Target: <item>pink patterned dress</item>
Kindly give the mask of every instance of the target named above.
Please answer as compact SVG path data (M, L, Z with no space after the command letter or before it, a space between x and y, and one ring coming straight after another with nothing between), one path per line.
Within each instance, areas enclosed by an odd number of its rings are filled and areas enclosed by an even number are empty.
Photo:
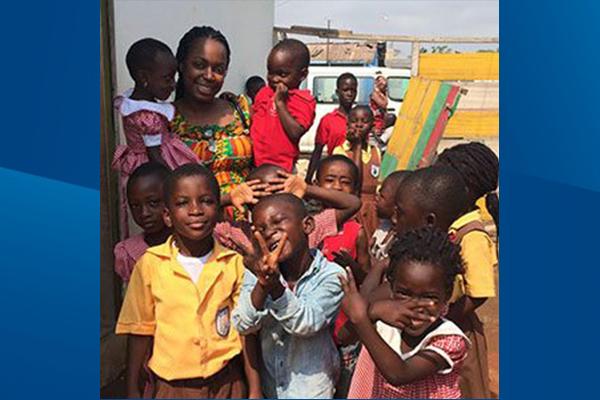
M112 167L120 173L120 217L121 239L128 237L126 186L127 179L136 168L149 161L147 147L160 146L161 156L171 169L187 163L199 163L198 158L180 139L169 131L169 125L175 114L174 106L168 103L160 103L130 99L131 90L115 99L115 105L121 116L127 144L117 146L113 158Z
M149 247L147 243L145 242L143 234L138 234L119 242L115 245L114 252L115 261L114 265L115 271L120 277L124 283L128 283L135 264Z
M348 399L382 398L425 399L445 399L462 398L459 386L459 369L466 356L470 344L468 339L456 325L450 321L444 319L443 323L430 333L413 349L405 354L401 350L401 330L381 322L377 322L377 330L380 335L396 352L399 356L406 360L422 350L434 351L448 362L449 367L418 381L408 384L397 386L390 384L379 371L369 353L365 347L361 350L349 391Z

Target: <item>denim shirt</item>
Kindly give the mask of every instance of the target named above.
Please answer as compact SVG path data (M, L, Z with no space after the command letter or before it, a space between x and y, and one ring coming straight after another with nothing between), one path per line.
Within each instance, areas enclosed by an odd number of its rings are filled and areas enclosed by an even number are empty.
M282 296L275 300L267 297L263 310L257 310L251 303L251 293L257 282L256 276L246 269L244 281L238 304L232 315L233 326L242 334L250 334L259 330L264 368L261 372L261 380L265 398L332 398L340 367L339 355L332 338L332 325L338 313L343 295L338 276L346 272L338 265L328 261L319 250L313 249L311 253L315 259L298 281L293 291L286 287Z

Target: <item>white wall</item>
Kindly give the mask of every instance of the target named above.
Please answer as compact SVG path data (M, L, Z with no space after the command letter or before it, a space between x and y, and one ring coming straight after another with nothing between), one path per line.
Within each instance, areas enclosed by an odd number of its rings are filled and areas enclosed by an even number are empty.
M238 94L242 92L245 81L249 76L255 75L266 76L266 57L272 45L272 30L274 22L274 0L114 0L114 33L117 93L121 93L134 85L125 66L125 56L128 49L135 41L145 37L153 37L166 43L175 54L178 43L183 34L194 26L210 25L222 32L228 40L232 55L231 62L223 90L228 90Z

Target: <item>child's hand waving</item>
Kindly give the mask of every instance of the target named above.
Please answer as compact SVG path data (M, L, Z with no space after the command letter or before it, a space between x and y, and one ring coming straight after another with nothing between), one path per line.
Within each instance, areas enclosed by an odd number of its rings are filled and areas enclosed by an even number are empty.
M293 194L301 199L303 198L306 192L308 186L304 179L303 180L300 176L291 174L285 171L276 171L280 178L276 178L271 181L271 187L268 189L273 192L280 192L289 193Z
M356 284L351 268L347 267L346 270L346 276L340 275L339 277L344 295L342 302L342 308L345 313L351 322L355 324L369 318L368 315L368 304L358 290Z

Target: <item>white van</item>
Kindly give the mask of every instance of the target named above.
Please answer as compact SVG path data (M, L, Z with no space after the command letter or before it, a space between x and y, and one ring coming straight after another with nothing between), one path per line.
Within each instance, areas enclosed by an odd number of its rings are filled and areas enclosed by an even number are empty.
M313 125L300 141L300 150L304 153L311 153L314 148L314 141L317 128L322 117L339 106L337 96L335 92L337 77L343 73L350 72L358 78L358 90L356 104L368 104L370 95L373 89L375 79L379 71L388 80L388 111L392 112L397 115L405 95L410 77L410 69L400 69L379 67L347 66L310 66L307 79L302 83L301 88L310 90L317 102L315 121Z

